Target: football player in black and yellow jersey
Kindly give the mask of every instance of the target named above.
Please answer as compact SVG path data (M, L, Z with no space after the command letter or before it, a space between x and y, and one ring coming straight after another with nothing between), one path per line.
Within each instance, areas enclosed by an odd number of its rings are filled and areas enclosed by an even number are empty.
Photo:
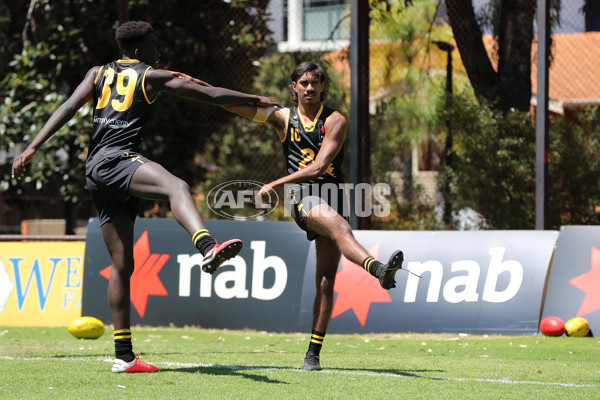
M116 358L112 368L112 372L157 372L157 368L138 360L132 349L130 319L130 279L134 269L133 245L134 237L134 222L137 212L137 199L168 200L176 220L188 231L197 248L204 255L202 269L210 274L225 261L237 255L242 246L241 240L235 239L218 244L209 233L194 203L188 184L173 175L160 165L139 154L139 147L153 104L161 92L196 101L219 105L254 104L258 106L273 106L278 103L264 97L242 93L222 88L208 87L174 77L168 71L157 69L159 56L157 39L149 22L130 21L117 28L116 39L123 55L122 59L100 66L92 67L70 97L53 114L25 151L15 158L12 169L13 177L22 178L27 165L45 141L69 121L88 101L93 100L94 114L86 168L87 183L98 210L102 235L112 261L112 269L108 285L108 299L113 319Z
M320 370L320 352L332 311L336 272L342 254L349 260L361 266L372 275L378 278L381 286L387 290L395 287L395 272L402 267L403 253L398 250L391 255L386 265L374 259L355 239L348 221L349 209L342 185L344 180L341 168L342 157L347 128L346 118L338 112L323 105L323 100L327 92L327 72L319 65L306 61L297 66L291 75L292 101L298 105L287 108L267 107L252 105L224 106L228 110L253 120L272 124L277 130L286 161L288 175L267 184L260 189L260 194L265 194L277 187L284 185L288 186L292 214L297 224L306 231L308 240L315 240L316 252L316 296L313 309L312 335L303 368L307 370ZM206 83L183 74L175 75L202 84Z

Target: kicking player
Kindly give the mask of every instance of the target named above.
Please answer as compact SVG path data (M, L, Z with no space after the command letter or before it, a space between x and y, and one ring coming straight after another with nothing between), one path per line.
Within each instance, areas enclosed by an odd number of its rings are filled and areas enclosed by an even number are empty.
M146 158L138 152L145 125L150 117L152 105L161 92L195 101L224 106L249 103L259 106L273 106L278 104L265 97L242 93L222 88L202 86L190 81L178 79L165 70L157 69L159 57L158 41L149 22L131 21L116 28L116 40L123 54L123 58L101 66L92 67L70 97L52 115L25 151L15 158L12 168L12 176L19 179L24 175L26 166L43 144L48 139L72 118L80 108L90 100L94 101L93 125L86 164L87 183L98 211L102 235L113 265L108 285L108 299L114 325L115 359L112 372L156 372L158 368L139 361L132 348L130 320L130 279L134 269L133 248L134 223L139 198L169 201L174 217L191 236L194 244L203 255L202 270L212 274L219 265L238 254L242 247L242 241L235 239L218 244L208 231L193 201L188 184L170 173L161 165Z
M344 143L347 129L346 117L322 104L327 91L327 72L319 65L307 62L298 65L291 75L292 101L298 105L288 108L279 108L275 106L239 105L223 107L252 120L271 123L277 130L286 160L288 175L267 184L261 188L259 194L263 195L281 185L288 185L292 215L300 228L307 232L307 240L315 240L316 252L316 293L313 310L312 335L304 362L303 370L321 370L320 353L332 311L334 294L334 286L337 269L342 254L349 260L361 266L372 275L378 278L381 286L387 290L395 287L395 272L402 267L403 253L398 250L393 253L386 265L375 259L356 241L350 226L347 200L342 186L344 180L341 168ZM190 79L200 84L208 85L202 81L183 74L173 73L184 79ZM335 192L329 188L339 188Z

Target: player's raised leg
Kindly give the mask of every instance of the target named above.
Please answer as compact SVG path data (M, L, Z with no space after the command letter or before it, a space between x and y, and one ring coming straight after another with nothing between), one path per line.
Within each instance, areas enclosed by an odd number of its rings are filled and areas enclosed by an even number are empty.
M403 257L403 253L399 250L393 253L386 265L382 263L371 256L367 252L356 240L349 224L345 219L338 214L328 204L319 204L311 209L308 214L307 225L310 230L321 235L326 236L334 240L342 253L349 261L361 266L374 277L378 278L382 287L387 290L395 287L395 272L402 267Z
M234 239L218 244L205 227L203 219L198 211L191 195L190 188L186 182L172 174L159 164L154 162L146 162L137 169L132 178L129 188L129 193L137 197L154 200L168 200L175 218L178 222L191 236L194 244L204 257L202 268L205 272L212 273L225 261L236 256L242 248L242 240Z

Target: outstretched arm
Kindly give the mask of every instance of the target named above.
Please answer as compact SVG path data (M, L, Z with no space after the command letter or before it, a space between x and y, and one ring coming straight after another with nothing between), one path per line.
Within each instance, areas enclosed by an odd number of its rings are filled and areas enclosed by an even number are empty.
M325 124L325 129L327 133L315 160L311 162L307 163L306 167L300 170L264 185L260 190L258 194L260 196L264 195L275 188L288 183L300 183L309 181L318 177L324 174L332 161L341 149L345 140L347 129L347 122L344 116L338 113L334 113L327 120ZM282 109L276 108L273 112L269 112L269 107L259 106L255 104L239 104L222 106L227 110L238 114L249 119L262 122L268 122L279 127L285 127L287 115ZM182 80L194 82L200 85L211 87L211 85L198 79L182 73L170 71L172 75ZM285 133L278 130L279 137L283 140Z
M56 132L70 120L85 103L92 99L94 91L94 81L98 73L98 67L93 67L87 73L85 77L70 97L54 112L34 139L25 150L19 155L15 159L12 166L12 177L21 179L25 171L25 168L42 145Z
M283 129L285 126L287 115L286 111L282 108L274 106L272 107L259 106L251 104L244 104L240 105L223 106L223 108L231 112L252 120L259 122L266 122L271 124L278 128L277 131L281 141L284 137Z
M158 70L150 69L146 76L146 89L150 97L152 97L160 92L164 92L169 93L178 97L189 99L195 101L208 103L223 106L241 104L254 104L262 106L277 106L278 103L266 97L243 93L224 88L208 86L186 79L181 79L164 70Z
M247 104L227 105L222 105L223 108L231 112L252 120L260 122L268 122L282 129L285 125L286 114L276 106L269 107L245 103ZM174 71L169 71L170 74L178 78L196 83L202 86L210 87L214 87L206 82L183 73ZM281 140L283 137L283 132L278 131Z

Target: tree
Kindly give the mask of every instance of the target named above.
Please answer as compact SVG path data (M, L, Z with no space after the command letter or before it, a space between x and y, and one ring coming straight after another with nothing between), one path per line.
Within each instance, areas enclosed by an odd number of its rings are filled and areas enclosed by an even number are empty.
M550 182L547 214L550 229L558 229L564 225L598 225L600 221L599 203L600 193L600 160L597 155L600 151L600 115L597 107L586 107L575 114L576 123L563 116L553 116L550 131L549 176L552 178Z
M600 31L600 2L593 0L586 0L582 8L584 14L585 20L586 30L591 31Z
M476 95L483 98L502 111L507 111L512 108L524 111L529 111L531 95L531 46L534 39L534 20L537 4L537 0L489 0L481 14L476 14L472 0L446 0L447 13L459 51ZM587 26L591 27L600 16L600 6L597 0L585 0L582 8ZM548 0L551 13L551 27L559 26L562 7L562 0L552 1ZM490 60L483 41L483 31L490 31L495 41L495 51Z
M486 99L504 112L514 108L525 112L529 109L531 96L531 46L533 39L533 20L535 13L535 0L494 0L489 3L487 18L477 18L472 0L447 0L447 12L457 45L471 83L476 95ZM485 24L484 20L491 25L493 35L497 42L497 47L494 62L488 55L482 37Z
M455 137L455 152L454 167L449 171L452 193L452 200L456 210L471 208L484 217L488 229L533 229L535 220L535 133L528 114L517 110L502 112L496 109L484 99L475 100L471 92L465 90L455 94L452 108L445 111L451 114Z
M4 99L0 106L0 148L9 150L10 155L15 155L18 147L29 142L56 108L74 89L91 66L103 64L119 56L112 29L116 20L116 2L112 0L72 0L19 2L0 0L0 11L4 20L0 27L0 46L2 57L10 63L0 65L0 93ZM239 90L248 90L256 71L253 62L262 56L269 47L265 16L268 0L242 0L227 2L216 0L186 3L185 9L168 2L152 2L148 0L130 1L130 19L144 19L152 23L159 39L162 67L180 70L219 85ZM148 157L160 162L194 186L204 179L205 170L198 160L204 149L208 136L232 118L230 114L216 107L166 97L155 104L155 118L149 123L143 147ZM18 197L34 191L49 197L57 194L71 205L81 201L81 196L88 196L82 171L90 128L89 124L91 109L86 108L45 146L43 156L37 157L25 182L18 184L10 178L11 157L0 165L0 175L4 183L0 189L15 204L21 204Z
M81 1L58 4L45 1L27 3L3 1L0 6L8 22L2 26L0 47L8 62L0 67L2 74L0 89L3 101L0 105L0 148L8 152L8 156L0 166L0 174L3 182L0 192L5 194L10 205L23 209L28 206L28 202L19 200L25 196L35 195L61 199L65 205L65 214L74 217L75 205L88 195L84 188L85 179L82 173L86 142L85 138L91 127L90 114L91 110L88 106L48 143L43 154L38 155L28 177L19 184L10 178L12 159L37 133L49 116L69 95L91 65L91 57L109 57L110 47L93 45L110 40L110 31L100 28L100 19L83 20L80 15L99 15L106 3ZM72 218L67 220L67 232L72 233L74 229L74 222Z
M371 118L372 160L372 182L392 182L390 201L392 208L392 216L385 220L375 220L374 225L380 227L406 229L428 229L439 228L442 224L435 221L434 199L426 198L422 189L413 176L413 148L418 147L418 160L414 160L423 170L443 172L444 141L447 131L441 118L446 95L444 91L446 79L442 71L446 70L447 55L431 45L431 40L450 41L452 34L448 24L436 17L436 6L427 1L417 0L411 1L390 0L386 1L371 1L371 25L370 29L371 43L370 61L371 101L378 104L377 111ZM456 68L458 73L454 85L461 87L468 83L458 61Z

